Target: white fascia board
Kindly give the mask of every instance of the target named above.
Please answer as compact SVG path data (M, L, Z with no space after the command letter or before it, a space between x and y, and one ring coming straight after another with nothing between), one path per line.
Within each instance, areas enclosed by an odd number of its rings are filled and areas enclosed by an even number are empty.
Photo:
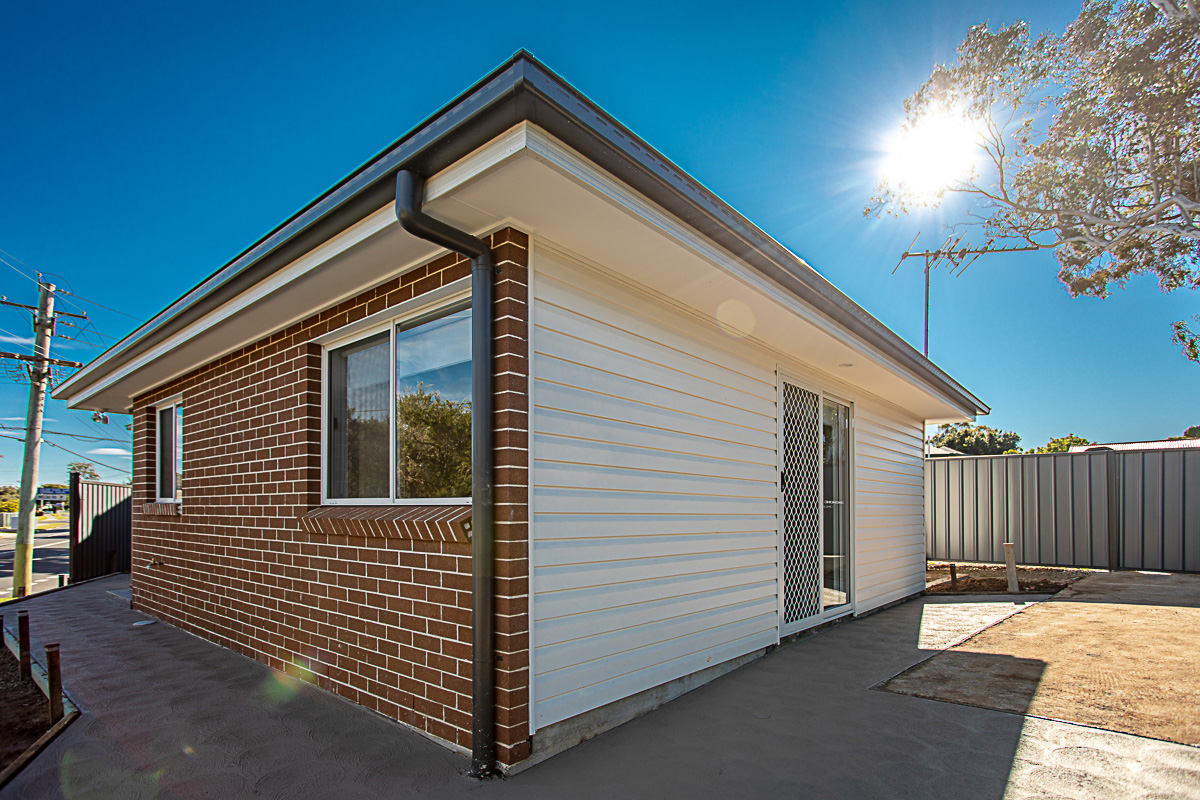
M140 356L108 374L96 376L93 382L85 384L65 398L68 407L75 407L152 362L241 312L256 302L322 266L326 262L375 235L398 224L392 204L388 204L297 259L268 278L235 297ZM528 124L523 122L429 179L425 189L425 202L429 203L449 194L520 154L525 148L525 129ZM211 354L210 360L214 360L269 335L270 331L264 331L255 337ZM86 367L60 387L71 392L73 383L87 380L91 375ZM282 329L310 315L313 311L305 309L275 329ZM178 376L200 365L191 365L176 371Z

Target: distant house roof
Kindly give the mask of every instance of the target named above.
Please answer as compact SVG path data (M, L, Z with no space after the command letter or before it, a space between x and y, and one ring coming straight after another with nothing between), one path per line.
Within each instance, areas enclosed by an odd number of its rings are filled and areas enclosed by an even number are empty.
M928 455L932 457L941 456L957 456L966 455L962 452L945 446L930 445L928 449Z
M1071 446L1069 453L1103 450L1122 451L1156 450L1169 449L1200 449L1200 439L1179 439L1177 440L1163 440L1132 442L1110 443L1104 444L1100 443Z

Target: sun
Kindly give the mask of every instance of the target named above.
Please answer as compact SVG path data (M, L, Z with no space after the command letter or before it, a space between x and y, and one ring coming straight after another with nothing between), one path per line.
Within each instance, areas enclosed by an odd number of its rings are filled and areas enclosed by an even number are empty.
M923 115L915 124L906 125L892 137L886 148L888 154L883 163L883 179L896 189L919 200L927 201L936 199L939 193L958 181L971 177L978 168L981 136L978 126L972 123L961 114L946 110Z

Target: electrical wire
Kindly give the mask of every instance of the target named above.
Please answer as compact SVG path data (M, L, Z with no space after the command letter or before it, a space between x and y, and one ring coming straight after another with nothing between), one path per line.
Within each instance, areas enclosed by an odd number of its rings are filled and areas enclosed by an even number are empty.
M87 462L93 464L115 471L125 474L132 474L130 470L112 466L91 458L83 454L80 454L54 442L43 440L43 443L64 451L70 454L83 459ZM25 441L23 437L7 436L0 433L0 438L9 439L21 442Z
M119 439L108 437L101 437L65 432L55 431L43 429L42 433L44 434L68 436L82 441L95 442L100 442L102 441L120 443L128 443L127 439ZM28 428L11 426L0 424L0 430L7 431L26 431Z
M81 297L69 291L64 290L60 290L59 293L75 297L84 302L91 304L108 311L122 315L139 322L143 321L142 318L136 316L110 307L102 304L96 301ZM76 304L72 303L77 308L82 308Z
M9 267L19 274L37 284L39 284L39 282L36 278L31 276L24 271L15 266L4 258L0 257L0 263L2 263ZM8 255L5 251L0 250L0 253L4 253ZM19 262L19 259L13 258Z

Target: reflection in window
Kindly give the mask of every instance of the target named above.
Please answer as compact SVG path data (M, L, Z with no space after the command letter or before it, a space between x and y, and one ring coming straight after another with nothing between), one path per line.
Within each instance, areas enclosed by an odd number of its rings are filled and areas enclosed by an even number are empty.
M471 309L465 309L399 332L396 337L396 478L395 497L400 498L435 498L471 496Z
M471 496L471 318L469 308L393 329L329 352L326 435L327 447L327 498L334 499L462 498Z

